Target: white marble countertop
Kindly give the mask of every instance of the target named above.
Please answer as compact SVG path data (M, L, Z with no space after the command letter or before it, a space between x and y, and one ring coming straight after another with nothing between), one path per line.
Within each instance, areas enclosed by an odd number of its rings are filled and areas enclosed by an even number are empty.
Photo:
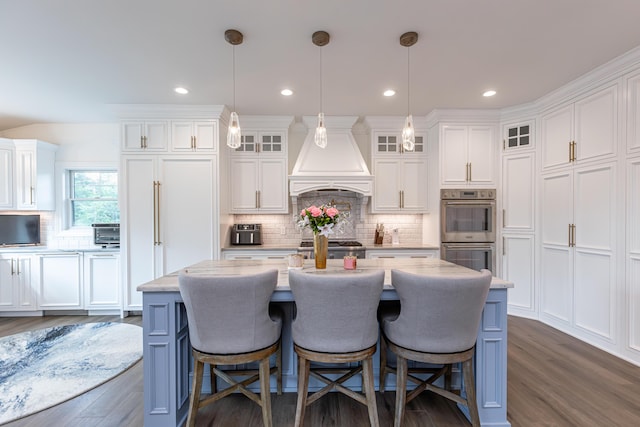
M438 259L394 259L383 258L379 259L358 259L357 264L357 270L344 270L343 265L343 260L327 260L327 270L315 270L314 260L305 260L303 271L313 274L356 274L363 271L375 269L385 269L385 289L394 289L391 285L391 269L397 269L417 274L445 276L456 275L475 275L480 273L473 270ZM252 274L274 268L279 269L278 283L276 291L290 291L288 280L288 268L285 260L208 260L185 268L190 274L213 275L229 275ZM178 279L179 270L154 280L138 286L136 290L144 292L179 292ZM510 288L514 287L513 283L494 277L491 285L491 289Z
M371 243L362 243L364 248L367 250L440 250L439 246L431 244L409 243L401 243L397 245L394 245L390 243L386 243L378 245ZM261 245L243 245L227 246L220 249L223 251L252 251L287 250L296 251L298 247L297 245L287 244L263 244Z

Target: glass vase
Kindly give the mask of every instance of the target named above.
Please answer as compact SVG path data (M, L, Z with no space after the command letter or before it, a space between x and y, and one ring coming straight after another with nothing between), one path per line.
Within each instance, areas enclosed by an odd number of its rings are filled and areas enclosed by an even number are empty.
M326 235L314 234L314 249L315 269L326 269L326 262L328 254L328 239Z

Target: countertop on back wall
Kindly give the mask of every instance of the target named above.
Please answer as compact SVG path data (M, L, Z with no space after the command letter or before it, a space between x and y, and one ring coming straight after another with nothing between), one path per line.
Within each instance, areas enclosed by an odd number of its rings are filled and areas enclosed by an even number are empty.
M35 246L0 246L0 253L36 253L41 254L67 252L98 252L119 253L121 248L103 248L99 246L87 248L55 248L37 245Z
M368 244L363 242L363 247L368 250L438 250L440 249L438 245L428 244L418 244L412 243L395 245L388 243L377 245L372 243ZM263 244L261 245L241 245L227 246L222 248L222 251L248 251L271 250L288 250L295 251L299 248L290 244Z

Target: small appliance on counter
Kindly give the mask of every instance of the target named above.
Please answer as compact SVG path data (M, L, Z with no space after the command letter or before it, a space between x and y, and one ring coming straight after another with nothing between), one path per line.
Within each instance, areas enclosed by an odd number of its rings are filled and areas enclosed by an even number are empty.
M262 245L261 232L261 224L234 224L232 227L230 242L233 245Z
M112 248L119 247L120 243L120 223L96 223L92 224L94 235L94 244L102 246L104 248L110 247Z

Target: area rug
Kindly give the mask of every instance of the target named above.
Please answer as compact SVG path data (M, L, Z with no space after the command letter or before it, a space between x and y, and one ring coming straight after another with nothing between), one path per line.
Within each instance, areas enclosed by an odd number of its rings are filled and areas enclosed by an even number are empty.
M107 381L122 372L142 358L142 328L135 325L111 322L68 325L32 331L0 338L0 424L15 420L61 403L87 391Z

